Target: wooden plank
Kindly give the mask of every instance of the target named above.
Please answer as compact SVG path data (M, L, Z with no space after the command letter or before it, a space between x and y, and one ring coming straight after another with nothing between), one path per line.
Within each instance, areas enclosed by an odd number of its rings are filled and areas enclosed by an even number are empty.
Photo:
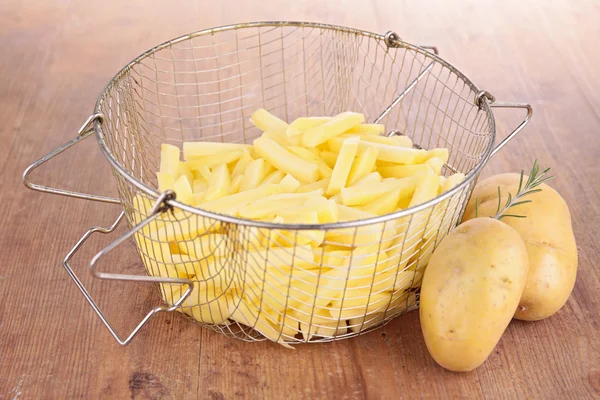
M179 1L151 4L138 0L123 3L107 0L99 7L94 3L34 0L23 6L19 0L7 0L0 3L0 140L0 199L4 209L0 219L0 329L0 398L284 398L565 398L597 398L600 394L600 270L596 267L600 256L598 214L599 170L600 80L596 66L600 64L600 8L595 0L534 2L503 1L424 2L380 0L329 2L318 7L306 0L282 4L274 1L214 3ZM62 257L91 225L109 225L119 212L119 207L35 193L23 188L19 175L31 161L74 136L108 79L132 57L167 39L202 28L243 21L266 19L316 20L384 32L393 29L409 42L436 44L445 58L500 100L530 101L536 110L532 123L491 161L483 175L528 168L536 157L558 175L553 184L570 204L579 250L579 274L573 295L559 314L538 323L513 322L487 362L473 373L457 374L442 370L427 353L420 330L418 312L412 312L369 334L337 343L302 345L291 351L268 342L244 343L201 328L180 315L159 315L146 326L128 347L119 347L98 320L61 267ZM142 284L93 282L84 265L111 237L90 239L72 264L120 332L128 331L158 300L154 289ZM108 164L90 138L36 175L37 181L111 195L116 193ZM103 259L102 270L137 273L142 269L131 244ZM495 113L500 137L510 130L522 116L506 111Z

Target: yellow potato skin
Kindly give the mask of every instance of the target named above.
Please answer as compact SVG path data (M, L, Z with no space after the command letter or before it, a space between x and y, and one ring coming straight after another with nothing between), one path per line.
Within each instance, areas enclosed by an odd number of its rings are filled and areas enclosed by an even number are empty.
M517 232L509 226L497 220L489 218L478 218L462 224L444 238L433 254L425 271L420 294L420 320L427 348L436 362L445 368L457 372L470 371L482 364L493 350L511 320L518 305L528 272L528 258L525 245Z
M550 316L556 312L565 304L573 289L577 273L577 250L568 207L561 195L545 183L539 186L543 191L527 196L531 203L516 206L509 209L510 214L526 215L526 218L503 217L502 221L514 228L521 236L528 250L530 265L528 278L515 318L530 321L540 320ZM494 214L497 208L498 187L501 188L503 204L509 192L514 195L518 189L520 174L514 173L495 175L479 183L475 188L463 218L464 222L475 217L475 199L479 197L479 216L488 216ZM528 179L524 175L524 182Z

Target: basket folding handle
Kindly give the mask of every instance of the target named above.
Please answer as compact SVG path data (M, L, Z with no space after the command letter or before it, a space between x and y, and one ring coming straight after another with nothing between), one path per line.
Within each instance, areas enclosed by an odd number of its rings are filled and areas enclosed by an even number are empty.
M481 108L483 107L481 102L487 101L489 106L493 108L501 108L524 109L527 111L526 115L523 121L493 149L490 157L492 157L511 140L528 124L531 119L533 112L531 105L527 103L509 102L497 102L494 96L486 91L480 91L475 97L475 104Z
M88 230L68 253L63 262L64 267L92 308L117 342L121 345L127 345L152 316L160 312L170 312L179 307L188 297L193 289L193 281L185 278L172 278L136 275L120 274L97 271L97 263L104 256L113 250L141 229L159 217L161 213L167 211L171 207L166 203L173 194L172 192L165 192L160 196L150 212L150 216L104 248L91 259L89 266L90 272L93 277L105 280L127 281L134 282L148 282L170 284L187 285L187 289L176 303L171 306L158 306L152 309L125 338L121 337L100 309L90 294L79 279L69 264L70 260L92 234L97 233L107 234L113 232L122 220L125 214L123 210L111 226L107 228L99 227L94 227Z
M30 182L29 177L32 171L56 156L90 136L93 132L92 124L97 120L101 123L104 118L102 113L97 113L90 116L84 123L78 131L78 136L67 142L51 152L44 156L27 167L22 176L23 183L30 189L42 192L77 198L115 204L121 204L120 200L116 198L89 194L62 189L54 188Z

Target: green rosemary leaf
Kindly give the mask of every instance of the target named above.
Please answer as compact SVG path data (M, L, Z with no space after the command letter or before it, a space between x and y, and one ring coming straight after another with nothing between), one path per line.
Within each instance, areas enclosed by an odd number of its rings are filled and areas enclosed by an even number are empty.
M521 175L517 192L514 196L509 192L505 206L501 208L501 190L498 186L498 204L495 216L493 218L499 219L506 217L521 218L525 218L525 215L506 214L507 210L514 206L532 202L532 200L520 200L524 197L541 191L542 189L536 187L554 178L554 176L545 176L551 169L547 168L540 172L540 167L536 158L532 167L527 180L523 186L524 171L521 171Z

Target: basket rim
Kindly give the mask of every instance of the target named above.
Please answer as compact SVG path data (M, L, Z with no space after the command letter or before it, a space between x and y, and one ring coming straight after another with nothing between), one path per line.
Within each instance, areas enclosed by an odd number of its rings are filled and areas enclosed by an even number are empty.
M433 207L467 187L475 179L491 157L495 142L496 132L495 119L492 109L487 101L483 101L479 106L486 114L489 120L490 128L490 139L480 161L465 175L465 179L453 188L428 201L412 207L392 213L365 219L341 222L321 224L295 224L258 221L217 213L183 203L173 199L165 200L168 205L193 214L227 223L267 229L300 230L328 230L361 227L381 223L409 216ZM101 113L101 108L108 92L122 76L142 60L162 49L192 38L220 32L247 28L292 26L336 30L381 40L385 40L385 35L359 29L344 26L314 22L290 21L258 21L225 25L201 30L186 34L164 42L142 53L133 59L118 71L109 81L99 95L93 113ZM92 125L101 151L115 170L140 191L156 200L160 197L161 193L140 181L129 173L115 158L106 143L102 128L102 120L96 119ZM399 46L423 54L446 67L461 79L476 93L480 91L479 87L457 68L437 55L418 46L398 39Z

